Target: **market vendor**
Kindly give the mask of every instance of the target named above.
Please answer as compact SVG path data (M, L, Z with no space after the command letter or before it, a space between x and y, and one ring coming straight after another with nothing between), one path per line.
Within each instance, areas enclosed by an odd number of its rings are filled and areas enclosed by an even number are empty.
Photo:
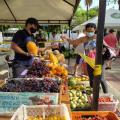
M38 21L34 18L28 18L26 21L25 26L26 27L22 30L17 31L13 37L11 45L11 47L13 50L15 54L15 57L14 57L12 69L13 73L13 77L18 78L18 77L22 77L21 74L24 70L29 68L32 64L33 60L33 53L32 55L29 51L28 53L27 44L30 41L34 42L34 36L33 34L38 30L39 26ZM40 51L43 51L47 49L45 48L40 48L39 47L38 52Z

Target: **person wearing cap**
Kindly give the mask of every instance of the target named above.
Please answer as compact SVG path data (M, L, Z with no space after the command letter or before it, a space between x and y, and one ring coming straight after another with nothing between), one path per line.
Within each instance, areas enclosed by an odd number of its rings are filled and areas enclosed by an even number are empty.
M32 64L33 60L33 56L32 54L28 52L27 45L28 42L30 41L35 42L34 40L34 36L33 34L38 30L39 26L38 21L34 18L28 18L26 21L25 26L26 27L22 30L17 31L14 35L12 40L11 47L13 50L15 54L13 62L13 66L12 69L13 73L13 77L16 78L22 77L21 74L24 70L29 68ZM46 49L44 48L39 48L39 51L43 51Z

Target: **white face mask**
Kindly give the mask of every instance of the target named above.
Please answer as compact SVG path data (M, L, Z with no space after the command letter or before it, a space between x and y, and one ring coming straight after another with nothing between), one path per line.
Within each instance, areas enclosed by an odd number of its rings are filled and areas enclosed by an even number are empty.
M96 34L93 32L88 32L85 34L89 37L92 37Z

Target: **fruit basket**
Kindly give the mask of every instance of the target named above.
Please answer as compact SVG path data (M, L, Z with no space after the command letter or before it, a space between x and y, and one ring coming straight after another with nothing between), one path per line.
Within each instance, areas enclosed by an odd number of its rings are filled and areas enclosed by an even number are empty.
M58 119L65 120L70 120L70 118L68 110L66 106L67 105L62 104L60 105L51 105L47 106L49 105L32 106L27 106L23 105L19 108L17 110L12 117L11 120L51 120L55 119L54 120Z
M83 83L73 86L75 85L72 86L69 86L69 92L68 90L70 101L70 106L72 111L87 111L91 110L91 103L89 101L89 97L91 96L92 92L92 90L89 85L87 85Z
M98 101L99 101L98 109L99 111L112 111L112 112L115 112L119 103L119 101L113 95L110 95L110 94L100 94L99 100ZM92 102L92 99L91 99L91 102ZM91 97L92 98L92 97Z
M72 120L119 120L117 116L115 116L117 115L112 112L106 112L108 111L104 112L100 111L98 112L94 111L90 112L92 111L89 111L85 112L72 112Z

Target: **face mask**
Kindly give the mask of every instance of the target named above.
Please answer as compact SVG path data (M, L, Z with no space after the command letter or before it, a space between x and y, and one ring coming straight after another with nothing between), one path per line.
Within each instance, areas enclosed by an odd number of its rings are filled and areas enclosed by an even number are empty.
M88 32L85 34L89 37L93 37L95 33L93 32Z
M31 33L35 33L37 30L32 27L31 26L30 31Z

